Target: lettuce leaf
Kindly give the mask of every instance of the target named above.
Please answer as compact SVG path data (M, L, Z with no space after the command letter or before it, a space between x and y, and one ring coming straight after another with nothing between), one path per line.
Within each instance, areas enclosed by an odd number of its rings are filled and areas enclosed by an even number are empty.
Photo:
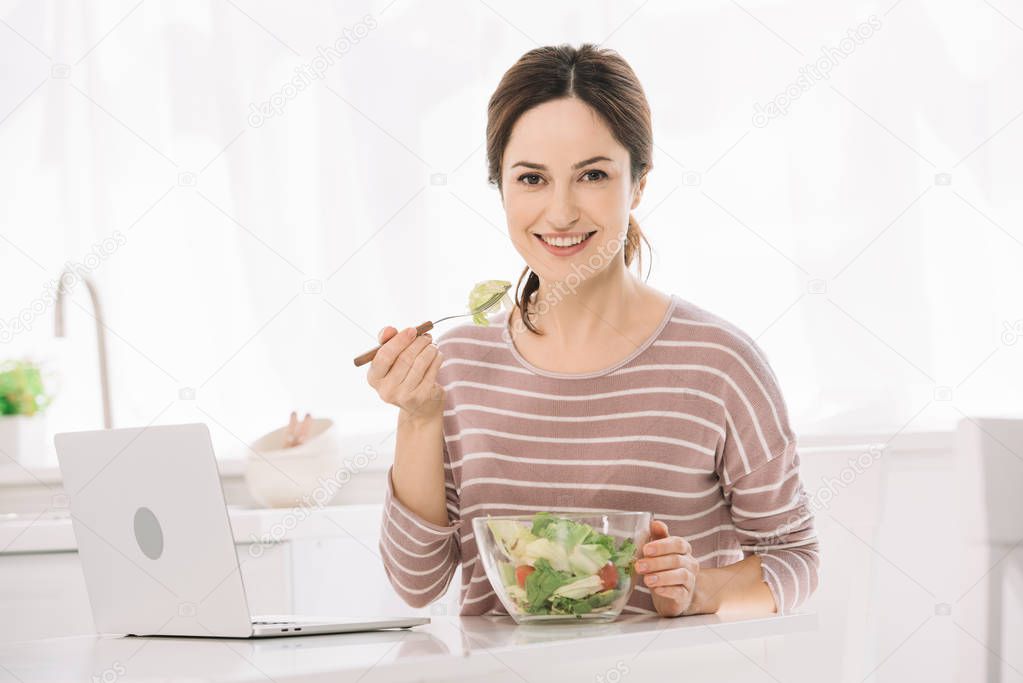
M517 586L517 583L515 574L516 570L514 565L509 562L500 561L498 564L499 572L503 586Z
M550 525L555 523L559 518L548 512L539 512L534 515L531 529L531 533L536 536L540 536L544 534L545 529Z
M561 596L553 596L551 603L551 613L582 615L607 606L614 602L622 593L616 589L609 589L581 599L572 598Z
M621 544L612 557L612 562L620 569L630 569L633 561L635 559L637 550L635 544L632 539L625 539Z
M611 554L604 545L597 544L581 544L576 546L568 558L569 565L573 572L580 575L595 574L609 561Z
M593 530L583 543L587 544L595 544L605 547L609 553L609 560L619 568L626 568L630 566L636 555L636 547L633 539L624 539L616 548L616 543L613 537Z
M511 286L511 282L499 280L488 280L477 283L469 293L468 305L470 312L499 293L506 292ZM489 323L487 316L502 309L511 307L511 299L506 293L499 303L487 310L473 315L473 323L486 327Z
M592 529L590 533L583 542L589 544L598 544L604 546L612 556L616 553L616 550L614 538L608 535L602 533Z
M526 545L520 559L526 563L535 566L540 559L546 560L556 571L569 571L570 567L567 553L563 547L547 538L539 538Z
M526 610L532 613L547 611L546 602L558 588L572 581L573 577L567 572L555 570L546 559L541 558L534 564L535 570L526 579L525 583L526 597Z
M592 528L586 524L578 523L568 519L560 518L545 524L540 534L544 537L561 546L567 554L571 554L575 547L586 539L592 532Z
M488 519L487 525L498 545L509 559L521 564L527 545L538 539L518 522L511 520Z
M576 599L580 599L601 591L603 582L601 578L597 575L593 574L585 577L576 579L555 589L553 596L562 596Z

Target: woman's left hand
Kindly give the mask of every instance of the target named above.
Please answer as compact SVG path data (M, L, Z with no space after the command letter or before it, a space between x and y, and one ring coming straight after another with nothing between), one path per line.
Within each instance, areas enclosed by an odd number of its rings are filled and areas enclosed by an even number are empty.
M693 556L690 543L683 537L669 535L667 524L654 519L650 525L651 539L642 548L643 558L637 561L635 566L638 573L644 577L644 583L650 590L657 613L665 617L674 617L684 614L692 603L699 571L699 564Z

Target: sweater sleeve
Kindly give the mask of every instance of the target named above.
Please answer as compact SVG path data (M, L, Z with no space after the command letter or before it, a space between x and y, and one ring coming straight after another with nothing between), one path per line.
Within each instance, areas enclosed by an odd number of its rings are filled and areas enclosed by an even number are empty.
M744 348L738 351L738 361L724 377L725 436L718 454L717 470L744 556L755 554L760 557L762 578L771 590L779 614L786 613L798 607L816 590L819 580L819 551L812 509L799 475L799 455L780 388L764 354L751 339L746 338Z
M458 493L453 481L450 467L445 466L446 503L449 525L441 526L426 520L401 503L395 495L392 478L393 467L388 470L381 526L379 546L386 575L399 596L412 607L424 607L445 594L460 558L460 546L457 535L462 523L458 518ZM448 454L445 446L444 463L448 464Z

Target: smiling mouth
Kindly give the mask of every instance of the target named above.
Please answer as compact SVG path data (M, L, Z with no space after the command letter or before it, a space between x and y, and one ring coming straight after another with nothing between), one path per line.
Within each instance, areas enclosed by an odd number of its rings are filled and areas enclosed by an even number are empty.
M568 248L576 246L586 241L594 235L598 231L591 231L584 233L574 233L566 235L551 234L543 235L534 233L534 236L539 240L549 246L557 248Z

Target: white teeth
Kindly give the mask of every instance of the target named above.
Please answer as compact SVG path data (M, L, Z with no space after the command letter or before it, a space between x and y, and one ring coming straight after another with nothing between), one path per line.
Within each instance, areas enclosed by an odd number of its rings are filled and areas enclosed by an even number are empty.
M580 243L586 239L587 235L580 235L572 238L560 237L549 238L541 235L541 239L548 244L559 247L568 247L576 245Z

